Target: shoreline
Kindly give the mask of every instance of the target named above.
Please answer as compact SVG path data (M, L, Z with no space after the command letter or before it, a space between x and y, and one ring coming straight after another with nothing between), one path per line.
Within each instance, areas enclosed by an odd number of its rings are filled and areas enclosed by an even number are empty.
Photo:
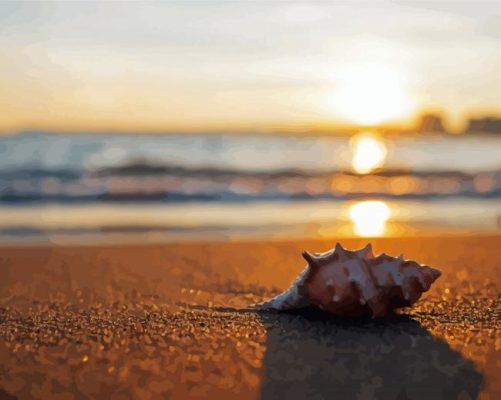
M467 201L445 201L426 203L408 201L402 202L386 202L373 199L359 202L307 202L243 204L210 204L192 203L181 205L96 205L0 207L0 246L42 244L70 245L84 243L143 243L227 241L305 240L309 239L350 238L360 237L361 233L378 237L408 237L482 235L492 235L501 234L500 205L494 199L477 202ZM376 204L387 214L371 216L371 202Z
M404 235L390 235L374 237L362 237L358 235L323 235L316 233L309 235L302 233L295 235L289 233L281 234L266 234L234 235L214 233L210 236L205 233L198 235L189 234L183 235L179 234L175 235L151 232L137 233L99 233L68 235L50 235L43 237L37 235L19 236L0 235L0 251L4 250L24 248L28 250L34 248L61 247L96 248L100 247L143 246L179 245L202 244L213 245L225 243L249 243L258 245L265 242L276 243L309 242L325 242L334 244L338 241L363 242L406 240L450 239L467 240L468 238L501 239L501 234L497 230L472 232L467 229L461 230L457 229L446 231L437 227L435 230L429 229L425 232L419 231L412 233L408 232Z

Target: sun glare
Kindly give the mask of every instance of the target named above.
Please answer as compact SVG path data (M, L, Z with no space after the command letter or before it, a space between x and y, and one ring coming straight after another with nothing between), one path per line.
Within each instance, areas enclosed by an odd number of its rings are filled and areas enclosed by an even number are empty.
M357 123L365 125L371 125L406 116L410 113L410 102L403 89L401 80L397 72L387 65L371 64L357 65L348 67L340 73L338 77L339 85L332 95L332 103L335 112Z
M384 164L387 154L387 150L385 144L376 135L369 133L362 133L353 137L350 142L352 149L352 167L357 173L364 174L368 173Z
M360 236L380 236L384 234L386 229L386 224L391 215L391 211L388 205L382 201L362 201L349 207L349 216L353 223L355 233Z

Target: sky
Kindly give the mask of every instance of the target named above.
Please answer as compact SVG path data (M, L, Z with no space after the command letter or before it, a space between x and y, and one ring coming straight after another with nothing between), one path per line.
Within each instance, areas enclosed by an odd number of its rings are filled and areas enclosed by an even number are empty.
M407 124L421 109L440 110L448 115L452 127L459 128L467 116L501 112L501 6L495 2L426 2L422 1L388 2L185 1L181 2L16 2L0 2L0 131L5 133L31 129L108 131L313 130L348 124L367 125L390 123Z

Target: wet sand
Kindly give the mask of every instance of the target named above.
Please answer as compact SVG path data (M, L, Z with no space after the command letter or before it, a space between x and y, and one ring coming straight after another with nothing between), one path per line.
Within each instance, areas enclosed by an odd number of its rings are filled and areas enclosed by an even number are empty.
M400 317L371 321L330 317L310 310L292 314L259 313L242 310L245 306L277 293L286 287L303 267L300 250L323 251L333 246L332 241L251 242L108 246L0 248L0 399L70 399L74 398L145 399L183 398L262 399L375 399L501 399L500 331L499 298L501 254L501 236L485 237L451 237L383 239L372 240L376 251L397 255L404 251L406 257L440 268L444 274L413 308ZM367 240L353 239L341 241L347 247L361 247Z

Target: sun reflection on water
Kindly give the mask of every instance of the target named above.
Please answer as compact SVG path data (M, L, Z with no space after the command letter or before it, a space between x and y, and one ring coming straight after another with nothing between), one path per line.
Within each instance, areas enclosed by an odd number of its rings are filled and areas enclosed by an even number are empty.
M354 230L357 235L362 236L380 236L384 234L386 230L386 224L391 215L391 209L385 202L381 201L369 200L371 201L364 201L356 203L350 206L348 213L350 218L354 225Z
M368 173L384 164L387 154L387 150L383 141L374 134L369 132L364 132L353 137L350 142L352 149L352 167L357 173L364 174Z

